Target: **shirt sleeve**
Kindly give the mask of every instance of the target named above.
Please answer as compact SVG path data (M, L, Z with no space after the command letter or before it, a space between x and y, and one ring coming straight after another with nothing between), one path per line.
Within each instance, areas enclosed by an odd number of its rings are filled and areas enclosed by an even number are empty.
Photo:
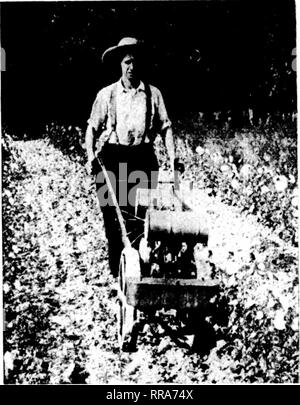
M104 91L102 89L97 95L97 96L93 104L91 112L90 117L87 122L88 122L89 126L90 124L97 132L105 123L107 119L107 113L108 109L107 102Z
M156 95L155 99L156 101L155 110L156 116L155 118L157 130L160 133L171 126L172 124L168 116L164 101L161 93L160 90L156 89Z

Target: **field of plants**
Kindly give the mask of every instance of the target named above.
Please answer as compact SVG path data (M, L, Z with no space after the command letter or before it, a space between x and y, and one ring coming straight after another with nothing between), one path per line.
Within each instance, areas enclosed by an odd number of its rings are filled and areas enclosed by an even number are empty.
M115 384L122 383L143 384L170 383L177 384L294 383L299 382L299 319L297 138L294 124L284 123L235 130L227 126L205 125L195 118L175 123L177 150L185 167L182 180L192 180L200 195L193 203L206 219L210 230L209 245L211 262L221 282L221 292L218 300L221 317L208 320L214 328L216 344L207 354L180 347L158 327L150 324L139 337L137 353L121 353L118 347L117 330L118 301L112 288L114 281L108 269L106 240L93 182L84 169L84 133L80 128L49 125L39 140L15 139L12 134L4 133L2 139L3 179L3 284L5 321L4 342L5 382L12 384ZM162 166L166 165L166 157L159 138L155 146ZM172 323L172 314L168 314L169 322Z

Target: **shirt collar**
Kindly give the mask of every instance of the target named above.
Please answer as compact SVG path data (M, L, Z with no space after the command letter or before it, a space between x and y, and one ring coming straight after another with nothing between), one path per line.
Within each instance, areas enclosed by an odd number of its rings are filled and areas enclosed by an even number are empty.
M129 90L124 87L122 83L122 79L120 79L117 83L117 88L119 93L127 93ZM136 92L141 91L145 91L145 85L141 80L139 84L139 85L136 90Z

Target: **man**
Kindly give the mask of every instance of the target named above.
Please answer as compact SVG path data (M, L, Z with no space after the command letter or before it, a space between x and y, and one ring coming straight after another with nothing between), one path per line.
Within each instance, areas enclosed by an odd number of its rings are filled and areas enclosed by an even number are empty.
M157 134L161 134L165 142L169 157L172 172L174 172L175 149L171 125L161 93L157 88L140 80L140 58L142 47L141 42L134 38L122 38L118 45L107 49L102 56L102 61L108 63L116 59L121 66L121 77L119 81L100 90L93 105L86 133L86 145L88 158L87 170L95 174L98 170L96 157L99 152L106 168L118 182L127 182L129 192L132 184L128 185L128 179L133 172L143 173L148 181L147 186L155 187L156 181L152 173L158 173L158 165L153 148L153 143ZM119 261L122 245L120 238L120 232L113 207L104 203L103 192L103 182L98 178L96 185L98 198L102 210L109 250L109 260L112 273L117 276ZM126 194L126 211L133 214L134 194L128 202ZM118 201L124 200L120 187L112 181Z

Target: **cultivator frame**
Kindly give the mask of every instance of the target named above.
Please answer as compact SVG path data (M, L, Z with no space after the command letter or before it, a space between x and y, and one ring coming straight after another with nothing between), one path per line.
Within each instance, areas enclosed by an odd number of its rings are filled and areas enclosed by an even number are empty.
M160 274L155 276L151 275L149 254L152 252L148 245L157 239L174 243L185 241L193 245L199 243L206 246L208 239L208 231L203 223L203 218L198 214L186 203L180 190L179 182L167 180L160 180L156 189L137 189L135 213L136 220L144 220L144 230L139 248L133 247L134 243L129 239L125 220L119 206L104 165L100 157L98 157L116 212L122 236L123 248L120 259L118 282L118 300L119 304L118 323L118 338L120 349L124 351L137 351L137 339L146 324L159 323L167 333L179 344L185 347L191 347L189 335L198 336L202 331L197 328L199 324L203 325L206 317L210 312L214 299L219 291L219 281L215 279L202 280L201 269L188 278L175 275ZM156 314L160 311L166 312L175 310L183 330L174 330Z

